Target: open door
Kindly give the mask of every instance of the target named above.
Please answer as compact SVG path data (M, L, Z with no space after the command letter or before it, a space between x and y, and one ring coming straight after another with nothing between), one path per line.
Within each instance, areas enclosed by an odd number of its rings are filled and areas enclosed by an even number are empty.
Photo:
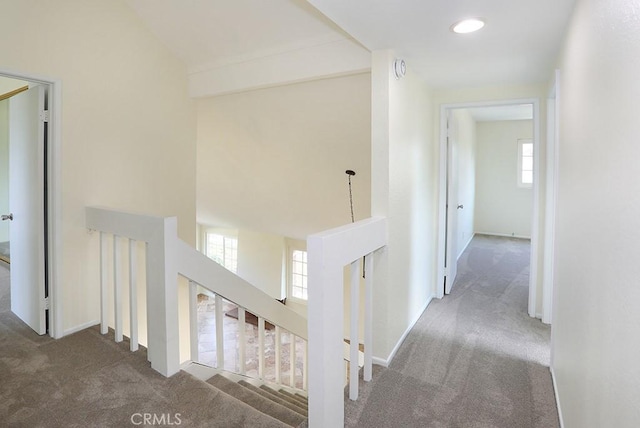
M40 335L45 334L47 329L46 316L45 251L45 147L47 135L45 99L45 87L37 86L10 98L9 103L9 163L10 167L9 202L12 218L10 225L11 245L11 309L15 314Z
M457 247L458 203L458 189L457 152L455 130L455 123L452 122L455 116L448 112L447 127L447 176L446 205L446 228L445 261L445 294L450 294L454 282L457 274L457 257L458 251Z

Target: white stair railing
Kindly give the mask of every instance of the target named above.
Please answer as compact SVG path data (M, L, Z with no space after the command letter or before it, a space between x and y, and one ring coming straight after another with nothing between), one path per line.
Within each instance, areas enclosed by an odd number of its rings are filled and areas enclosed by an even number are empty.
M238 374L245 374L245 354L246 341L242 336L245 332L245 316L248 311L258 317L258 379L265 379L265 321L276 327L274 344L276 359L276 370L275 383L282 384L282 375L279 365L282 345L280 338L283 333L289 334L290 373L289 384L292 388L296 388L295 378L296 366L296 338L303 340L303 349L306 349L307 331L307 321L304 317L288 308L273 298L181 241L178 241L176 254L178 258L177 262L180 267L179 273L190 280L190 306L195 308L197 297L198 285L215 294L216 360L217 367L224 370L224 345L223 299L232 303L238 307L238 328L239 336L238 343L239 363ZM191 357L193 361L199 361L198 342L198 325L193 319L197 311L191 310ZM307 360L303 359L302 389L306 389Z
M365 276L364 319L364 381L370 381L372 377L372 311L375 252L387 245L387 222L385 218L372 218L309 236L307 240L308 266L309 390L309 427L314 428L344 427L344 402L343 393L344 381L343 356L344 325L343 292L343 268L351 264L350 327L349 397L353 400L358 398L359 352L360 277L362 270L361 259L366 255Z
M101 331L106 334L109 325L108 286L113 285L115 340L121 342L123 335L123 322L121 242L125 239L129 240L130 335L132 351L138 348L136 289L136 242L144 242L146 249L147 341L148 359L155 370L166 376L170 376L180 371L178 297L178 275L190 280L190 347L193 359L198 359L197 334L197 298L196 291L198 284L216 294L216 315L222 317L221 303L223 297L239 306L239 323L247 310L258 317L260 327L260 375L264 375L264 322L268 320L272 324L279 327L278 336L286 331L290 333L292 366L290 383L294 386L295 362L295 337L307 341L307 320L239 277L200 253L177 237L177 219L127 213L96 207L86 207L86 225L88 229L100 231L101 275ZM218 322L218 362L224 367L224 334L222 322ZM303 387L306 387L307 362L304 354L303 371ZM112 242L112 267L108 262L109 256L108 241ZM113 268L113 283L108 285L108 271ZM107 235L112 235L113 239L109 240ZM306 342L303 348L306 355Z

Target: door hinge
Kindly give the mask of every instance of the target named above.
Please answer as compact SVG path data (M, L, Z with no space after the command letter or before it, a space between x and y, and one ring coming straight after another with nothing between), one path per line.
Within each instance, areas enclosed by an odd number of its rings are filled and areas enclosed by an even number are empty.
M47 110L43 110L40 115L43 122L48 123L50 119L50 112Z
M50 302L49 297L47 297L43 299L43 305L45 310L49 310L50 308Z

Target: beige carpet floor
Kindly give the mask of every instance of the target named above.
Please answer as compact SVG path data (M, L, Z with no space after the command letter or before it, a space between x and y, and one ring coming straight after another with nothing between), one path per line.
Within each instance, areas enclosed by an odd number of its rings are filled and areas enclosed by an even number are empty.
M549 350L550 328L527 315L530 241L477 235L458 262L458 275L451 294L443 299L433 301L404 341L389 368L375 367L373 382L361 384L361 399L356 402L346 401L346 427L405 428L447 427L490 428L556 428L559 424L549 366Z

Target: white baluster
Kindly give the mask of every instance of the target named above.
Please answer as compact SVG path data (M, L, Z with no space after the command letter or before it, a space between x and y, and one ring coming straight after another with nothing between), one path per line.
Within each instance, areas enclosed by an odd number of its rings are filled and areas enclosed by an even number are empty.
M359 359L359 305L359 296L361 269L361 258L351 263L351 272L350 315L350 349L349 398L356 401L358 397Z
M246 325L245 321L246 317L246 313L244 308L238 307L238 329L239 353L239 373L243 375L246 373Z
M296 357L296 336L292 333L290 333L291 342L290 345L290 386L295 389L295 379Z
M374 253L369 253L366 258L365 277L364 320L364 338L363 342L364 346L364 370L363 379L368 382L372 380L372 349L373 297L373 283Z
M113 253L114 279L113 277L114 285L114 304L115 320L114 324L115 328L115 342L120 343L123 339L123 325L122 317L123 319L122 310L122 292L121 269L121 263L120 256L121 254L118 236L114 235L113 242Z
M304 346L303 349L303 387L302 389L306 391L308 387L308 341L304 340L306 341L303 341Z
M192 362L198 362L199 360L198 314L197 295L197 285L194 281L189 281L189 299L190 333L190 357Z
M107 299L107 283L108 279L107 274L107 240L104 232L100 232L100 285L101 307L101 334L106 334L108 331L108 321L107 308L108 304Z
M138 309L137 302L137 248L136 241L132 239L129 239L129 279L130 325L130 350L133 352L137 351L139 346L138 331L138 318L137 313Z
M275 328L275 339L274 337L275 345L275 383L280 384L281 382L281 329L278 325Z
M224 369L224 342L223 319L223 298L216 293L215 300L215 312L216 334L216 361L218 369Z
M265 330L265 321L263 317L258 317L258 340L259 344L258 361L259 359L258 375L260 379L264 378L265 354L265 346L264 342Z

